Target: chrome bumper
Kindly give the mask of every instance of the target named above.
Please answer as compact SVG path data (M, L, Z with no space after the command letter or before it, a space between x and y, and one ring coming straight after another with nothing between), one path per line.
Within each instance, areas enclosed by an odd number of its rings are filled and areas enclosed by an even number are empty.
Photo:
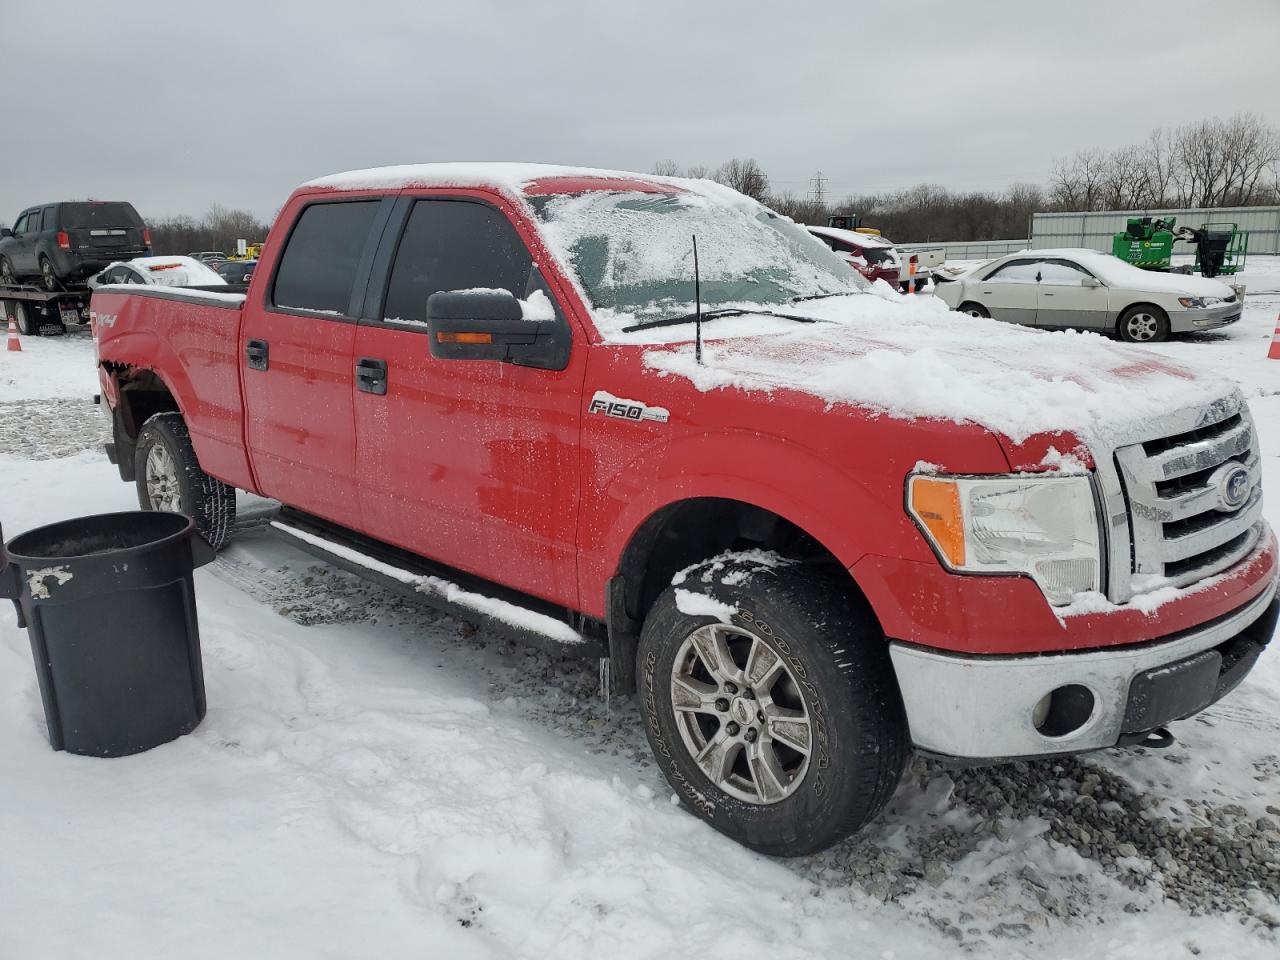
M933 753L972 761L1082 752L1116 745L1127 732L1125 725L1132 682L1140 673L1179 662L1231 641L1266 614L1278 591L1274 578L1257 598L1208 625L1148 644L1087 652L1037 656L972 656L954 655L892 641L890 651L915 747ZM1042 734L1033 723L1033 711L1045 695L1069 683L1087 687L1094 697L1093 711L1084 725L1064 736L1052 737Z

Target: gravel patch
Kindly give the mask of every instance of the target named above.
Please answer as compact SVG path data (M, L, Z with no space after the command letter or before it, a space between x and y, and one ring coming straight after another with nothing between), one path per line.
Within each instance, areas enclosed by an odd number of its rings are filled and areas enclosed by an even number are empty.
M0 453L30 460L45 460L69 457L88 449L102 450L102 446L111 440L111 423L88 398L47 398L0 402Z

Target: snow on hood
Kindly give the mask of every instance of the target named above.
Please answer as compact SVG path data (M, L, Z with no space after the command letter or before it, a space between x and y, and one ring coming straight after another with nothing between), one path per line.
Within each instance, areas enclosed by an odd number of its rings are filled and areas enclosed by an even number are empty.
M923 418L974 422L1019 443L1038 433L1068 431L1086 443L1180 408L1207 404L1233 393L1230 381L1201 375L1142 349L1118 345L1093 333L1039 331L951 312L939 300L908 298L886 293L847 296L803 305L805 313L832 322L802 326L779 320L766 324L764 318L749 318L751 335L733 339L710 339L733 333L734 317L705 324L704 364L699 366L688 343L649 347L644 363L662 376L684 376L702 391L731 388L768 393L780 388L803 391L835 405L850 404L904 419Z
M814 234L829 237L867 248L894 248L893 243L881 236L837 228L807 225L805 229Z

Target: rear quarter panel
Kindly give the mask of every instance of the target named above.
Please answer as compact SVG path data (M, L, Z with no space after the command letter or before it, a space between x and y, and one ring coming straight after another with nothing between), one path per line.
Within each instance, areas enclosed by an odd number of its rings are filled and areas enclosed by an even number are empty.
M101 364L109 370L114 363L138 370L151 370L168 388L183 415L202 468L211 475L242 489L255 489L243 441L244 418L239 369L238 335L241 310L237 305L211 301L177 299L172 291L160 295L107 290L94 291L91 301L91 311ZM109 400L116 391L108 390Z

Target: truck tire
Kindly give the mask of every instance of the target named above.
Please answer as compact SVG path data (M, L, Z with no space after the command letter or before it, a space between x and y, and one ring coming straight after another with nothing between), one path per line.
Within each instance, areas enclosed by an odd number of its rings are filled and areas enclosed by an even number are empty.
M990 312L982 305L975 302L965 302L959 306L958 311L974 317L983 318L990 318Z
M194 520L197 530L216 551L230 540L235 526L236 504L234 488L206 474L200 467L191 443L188 430L180 414L168 412L152 415L139 432L134 456L135 478L141 508L186 514Z
M1136 343L1159 342L1167 339L1170 332L1170 325L1168 317L1164 310L1156 306L1147 304L1138 304L1128 308L1120 315L1117 325L1117 334L1123 341Z
M877 815L893 794L909 754L908 731L885 640L868 606L849 589L820 570L780 560L775 564L726 555L689 570L682 582L667 589L655 602L644 624L638 650L638 683L647 735L660 767L683 804L722 833L755 850L775 856L799 856L819 851L854 833Z
M36 326L32 321L30 309L21 301L12 301L16 328L21 335L28 336L34 335L38 332Z

